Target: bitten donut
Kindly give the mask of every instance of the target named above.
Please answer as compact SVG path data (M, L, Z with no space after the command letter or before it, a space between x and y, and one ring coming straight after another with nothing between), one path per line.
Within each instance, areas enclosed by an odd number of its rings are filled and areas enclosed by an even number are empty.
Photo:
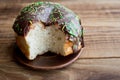
M30 60L31 60L35 59L37 55L41 55L49 51L54 53L59 54L63 56L68 56L66 55L74 54L77 52L84 46L83 41L83 29L81 25L79 17L73 12L69 9L57 3L47 2L37 2L23 8L20 13L17 17L13 25L13 28L16 33L17 33L16 42L17 45L25 56Z

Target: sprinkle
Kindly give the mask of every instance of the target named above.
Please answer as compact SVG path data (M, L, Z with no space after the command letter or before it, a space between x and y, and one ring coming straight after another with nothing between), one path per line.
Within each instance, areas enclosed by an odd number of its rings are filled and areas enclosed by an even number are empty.
M63 17L61 12L59 16L60 16L60 19L64 18Z
M25 12L27 10L26 6L25 8L23 8L21 12Z
M18 31L20 30L19 27L16 27Z
M28 21L31 21L31 18L27 18Z
M15 27L19 27L19 26L18 22Z
M64 30L65 26L65 24L62 28L62 32Z
M37 3L33 3L38 6L39 5L41 5L45 2L35 2Z
M21 15L20 19L24 19L26 17L22 16Z
M20 32L22 32L22 28L21 27Z
M32 24L32 21L29 21L30 24Z

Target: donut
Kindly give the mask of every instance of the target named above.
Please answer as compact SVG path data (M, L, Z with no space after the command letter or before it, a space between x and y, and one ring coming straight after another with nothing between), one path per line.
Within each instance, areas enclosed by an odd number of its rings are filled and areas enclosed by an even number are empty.
M38 55L40 55L44 54L49 51L58 54L56 55L67 56L71 54L74 54L80 50L84 46L83 37L83 28L81 25L81 23L79 17L71 10L58 3L48 2L35 2L37 3L33 3L23 8L15 20L14 24L13 25L13 29L17 35L16 38L16 43L17 45L25 56L26 56L26 58L30 60L34 60Z

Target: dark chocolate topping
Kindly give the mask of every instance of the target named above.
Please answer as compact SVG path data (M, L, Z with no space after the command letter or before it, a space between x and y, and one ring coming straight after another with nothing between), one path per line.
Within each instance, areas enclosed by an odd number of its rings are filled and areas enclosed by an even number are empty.
M81 24L79 19L78 16L74 15L76 14L74 13L70 10L63 6L57 3L47 2L37 2L35 3L34 3L22 9L20 15L17 16L19 17L17 17L13 26L14 31L19 35L24 36L28 33L30 29L30 25L35 22L42 22L46 27L50 25L58 24L60 26L59 28L64 32L66 33L64 34L69 34L68 40L72 41L73 42L78 46L79 42L81 42L81 37L83 32ZM73 47L74 49L74 46Z

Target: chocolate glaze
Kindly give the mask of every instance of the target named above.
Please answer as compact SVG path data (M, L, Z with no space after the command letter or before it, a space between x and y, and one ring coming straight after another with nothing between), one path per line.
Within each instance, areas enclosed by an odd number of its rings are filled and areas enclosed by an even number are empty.
M32 4L22 9L20 15L18 15L14 23L13 28L15 32L19 35L24 36L28 34L26 33L28 33L30 29L30 25L33 23L38 22L42 22L46 27L50 27L48 26L56 24L59 26L58 28L63 31L66 35L66 39L74 43L73 48L73 49L75 53L78 49L78 46L81 45L83 46L83 29L81 25L80 19L73 12L65 7L57 3L47 2L39 2ZM82 42L81 44L79 43Z

